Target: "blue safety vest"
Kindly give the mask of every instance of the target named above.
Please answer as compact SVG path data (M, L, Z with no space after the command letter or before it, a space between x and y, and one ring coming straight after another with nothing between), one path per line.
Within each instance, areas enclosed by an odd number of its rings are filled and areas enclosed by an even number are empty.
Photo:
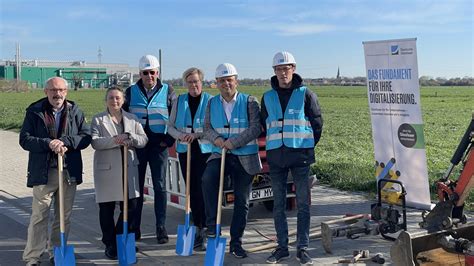
M210 101L210 109L211 113L210 122L213 128L222 138L227 139L238 135L249 127L248 112L247 110L248 94L238 93L235 105L232 111L230 121L228 121L219 95L214 97ZM244 146L236 149L232 149L230 152L236 155L245 155L256 154L258 150L257 140L252 140ZM213 144L213 152L221 153L221 149Z
M204 91L201 95L200 102L194 117L194 121L191 121L191 113L189 107L188 101L189 97L188 93L179 96L178 99L175 124L176 128L182 132L188 133L192 133L193 130L196 133L202 133L204 124L205 115L207 104L212 95L205 92ZM202 153L210 153L212 150L212 144L208 140L202 139L198 139L199 146ZM178 141L176 147L177 152L182 153L187 152L187 142Z
M291 148L314 148L314 140L313 131L310 123L304 112L304 105L305 93L307 88L303 86L293 90L284 114L283 115L278 95L276 90L272 89L264 93L264 99L265 105L268 115L266 122L267 133L266 138L266 150L276 149L284 145Z
M162 87L157 93L155 93L152 99L148 100L146 95L144 95L137 84L134 84L131 88L131 97L129 109L131 113L135 114L138 118L143 127L145 127L148 118L148 124L152 132L156 133L160 133L167 134L167 122L169 117L167 105L168 89L168 85L164 83Z

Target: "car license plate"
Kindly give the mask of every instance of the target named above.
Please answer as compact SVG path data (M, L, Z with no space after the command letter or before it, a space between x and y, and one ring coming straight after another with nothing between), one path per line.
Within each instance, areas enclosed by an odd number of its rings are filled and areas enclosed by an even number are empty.
M270 187L261 189L253 190L252 190L250 194L250 200L255 200L260 199L269 198L273 196L272 189L273 188Z

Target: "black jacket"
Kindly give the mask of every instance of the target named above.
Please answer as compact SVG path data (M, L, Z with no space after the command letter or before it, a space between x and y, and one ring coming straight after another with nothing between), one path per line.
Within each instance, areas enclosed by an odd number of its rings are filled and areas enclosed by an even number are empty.
M283 146L277 149L267 150L267 160L270 166L272 165L276 165L280 167L293 166L304 166L309 165L315 162L314 152L314 148L290 148L283 145ZM312 128L315 145L319 142L322 131L323 123L320 106L317 97L315 93L309 89L307 89L305 94L304 107L305 116L308 118ZM291 88L287 89L279 87L278 81L276 76L271 77L271 85L273 89L277 91L282 111L285 112L288 103L294 89L304 86L302 78L297 74L293 74L292 83ZM261 102L261 124L266 133L266 120L268 115L263 96Z
M33 103L26 109L26 113L19 137L19 142L22 148L30 152L29 153L27 179L27 186L30 187L47 184L48 180L48 173L50 158L55 155L49 147L49 142L52 140L49 135L44 119L44 105L48 98L44 98ZM68 150L65 155L65 167L68 171L70 176L75 178L78 184L82 184L82 176L83 164L80 150L85 149L91 142L90 128L86 123L83 113L73 101L67 101L68 114L66 130L59 139L63 141Z
M152 132L148 124L148 118L144 127L144 130L148 138L147 146L150 145L155 145L159 146L160 142L166 143L168 148L174 144L175 139L171 136L169 134L165 134ZM168 113L171 113L172 103L176 97L173 87L168 83L168 92L167 101ZM125 96L125 102L123 106L123 110L130 112L129 108L131 97L131 86L126 89ZM140 89L144 96L148 95L147 94L141 79L136 83ZM156 85L158 88L153 95L157 93L163 86L159 78ZM164 150L166 147L163 147Z

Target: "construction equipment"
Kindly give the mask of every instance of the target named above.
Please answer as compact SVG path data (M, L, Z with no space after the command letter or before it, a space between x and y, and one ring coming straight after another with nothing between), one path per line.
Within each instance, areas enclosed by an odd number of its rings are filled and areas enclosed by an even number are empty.
M384 264L385 260L382 253L378 253L370 258L369 253L370 255L369 250L358 250L353 252L353 258L347 259L349 258L340 259L339 258L338 263L342 263L347 264L352 263L364 263L366 264L372 262L378 264ZM358 255L358 254L362 255L356 259L356 255Z
M350 239L355 239L362 235L378 235L379 233L386 239L394 241L396 239L386 234L392 234L402 230L406 230L407 226L406 215L406 191L401 181L395 179L400 175L398 171L392 174L390 169L395 165L395 158L391 158L386 165L380 162L377 171L378 175L377 180L378 202L371 205L371 215L365 214L361 214L325 222L321 223L321 231L323 247L327 253L331 253L332 242L334 237L338 237L345 236ZM401 205L401 215L399 208L394 205ZM399 188L394 188L393 184L399 185ZM402 224L398 221L402 215ZM388 206L385 205L387 202Z
M426 229L430 232L434 232L451 228L458 223L466 223L467 219L463 212L464 202L468 196L470 191L474 186L474 125L474 112L473 117L451 160L451 164L444 176L435 183L439 201L431 212L422 214L423 222L419 223L421 227ZM462 160L463 168L458 179L454 181L449 179L454 169Z
M366 214L357 214L359 215L350 216L321 223L321 239L324 250L328 253L332 253L332 243L334 237L340 237L345 236L350 239L355 239L362 235L376 235L380 232L378 230L379 224L370 219L370 215Z
M457 250L455 248L453 251L452 247L456 245L454 237L450 240L446 241L448 236L454 236L458 237L457 245L462 252L457 251L458 255L464 253L466 261L474 257L474 252L472 251L472 242L474 239L474 223L467 224L458 228L430 233L423 231L410 233L406 231L402 231L392 247L390 251L391 259L395 265L420 265L420 254L426 251L442 248L452 252ZM471 244L466 244L466 240L471 242Z
M372 257L371 257L370 261L379 264L384 264L385 262L385 258L384 258L382 253L378 253Z
M365 258L369 258L370 254L369 250L355 250L357 251L353 251L353 257L351 261L351 263L355 263L359 261L359 259Z
M398 238L391 249L391 255L392 259L396 265L417 265L421 262L418 260L421 253L441 248L446 251L464 255L464 260L466 265L474 265L474 223L467 223L467 219L463 212L464 201L467 197L474 186L474 112L472 119L451 160L451 165L444 176L436 182L436 186L439 198L439 201L430 213L423 213L420 227L428 230L415 233L401 232ZM454 169L461 161L463 167L457 180L453 181L449 179Z
M378 185L378 202L371 205L371 211L372 219L378 222L379 226L378 230L384 238L392 241L396 239L387 235L388 233L392 234L402 230L407 230L406 207L406 191L401 181L390 179L380 178L377 183ZM398 184L400 187L400 191L392 188L386 188L388 183ZM383 198L382 194L384 190L387 196L385 198L388 202L389 206L384 206L382 202ZM394 207L396 203L401 203L401 207L402 215L400 215L400 210ZM403 222L399 223L400 216L402 216Z

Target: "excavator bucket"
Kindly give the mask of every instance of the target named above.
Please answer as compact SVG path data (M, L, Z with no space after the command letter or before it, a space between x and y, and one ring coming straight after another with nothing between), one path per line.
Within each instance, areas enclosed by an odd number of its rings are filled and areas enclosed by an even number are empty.
M454 229L445 230L429 233L427 231L423 231L412 233L406 231L402 231L397 239L392 246L390 251L392 262L393 260L394 265L419 265L428 260L426 259L432 260L434 256L433 255L425 256L426 253L440 248L449 252L454 252L445 245L441 239L445 238L447 236L454 236L459 239L461 238L469 240L472 244L474 240L474 223L468 223ZM456 260L464 256L461 252L455 255Z

